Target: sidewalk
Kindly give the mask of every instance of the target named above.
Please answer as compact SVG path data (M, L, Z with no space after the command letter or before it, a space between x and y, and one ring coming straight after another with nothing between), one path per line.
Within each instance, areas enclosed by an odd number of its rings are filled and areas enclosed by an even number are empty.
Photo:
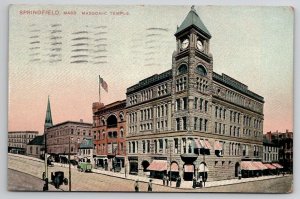
M283 177L282 175L278 176L273 175L275 176L265 176L248 178L236 179L225 180L215 181L210 181L205 183L205 187L212 187L229 185L234 184L263 180L277 178ZM149 182L150 178L141 176L131 175L127 174L125 178L125 173L114 173L114 172L97 169L92 169L92 172L110 176L131 180L138 180L144 182ZM192 181L181 181L181 185L180 188L189 189L193 189L192 186ZM163 183L161 179L153 179L152 177L152 183L155 184L159 185L163 185ZM171 187L176 187L176 182L172 181ZM289 175L284 175L287 176Z

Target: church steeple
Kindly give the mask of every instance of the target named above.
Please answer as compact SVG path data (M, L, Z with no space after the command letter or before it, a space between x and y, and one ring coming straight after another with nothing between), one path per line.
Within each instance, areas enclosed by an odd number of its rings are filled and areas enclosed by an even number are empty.
M211 37L211 35L198 15L194 7L195 6L192 6L190 11L182 23L177 29L175 36L179 35L180 33L185 31L187 29L193 27L208 38L209 40Z
M46 129L53 126L52 117L50 103L49 95L48 97L48 101L46 114L44 126L44 131L46 131Z

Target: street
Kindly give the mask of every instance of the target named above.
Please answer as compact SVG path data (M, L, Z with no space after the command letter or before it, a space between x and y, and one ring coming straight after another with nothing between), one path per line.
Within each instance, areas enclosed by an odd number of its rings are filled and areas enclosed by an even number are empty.
M249 192L256 193L260 192L275 193L285 193L290 191L292 183L292 176L287 176L278 178L228 185L222 186L192 189L181 189L154 184L153 185L153 192ZM11 156L9 155L8 161L9 165L8 186L8 190L15 190L42 191L43 183L41 177L44 170L44 165L42 161L36 161L19 157ZM91 173L85 173L79 172L75 169L72 169L72 191L103 191L107 192L111 191L128 192L134 191L134 181L132 180L119 178L101 174ZM63 171L66 177L68 178L68 168L66 164L66 167L58 167L60 166L49 167L49 173L55 171ZM143 192L147 191L147 183L143 182L140 182L140 191ZM65 191L68 191L68 186L62 185L60 188ZM52 186L50 190L56 190Z

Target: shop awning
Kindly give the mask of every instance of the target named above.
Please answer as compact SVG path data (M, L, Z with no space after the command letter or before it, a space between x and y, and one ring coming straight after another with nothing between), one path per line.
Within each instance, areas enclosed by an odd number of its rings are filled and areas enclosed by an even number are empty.
M253 165L259 169L257 170L264 170L269 169L261 162L256 161L252 162Z
M264 164L267 168L272 170L276 169L276 167L268 163L264 163Z
M278 163L272 163L272 165L279 169L282 169L284 167Z
M221 151L222 149L222 147L219 141L215 141L214 144L214 150L217 150Z
M255 166L253 165L251 161L242 161L241 164L241 170L261 170L259 169Z
M165 160L153 160L147 168L147 170L154 171L163 171L167 170L167 161Z
M184 165L184 172L192 172L193 174L194 170L194 165Z
M171 171L174 172L179 172L179 167L177 163L172 163L171 166Z
M203 164L200 164L198 172L208 172L209 170L207 166Z
M194 148L199 149L204 148L204 147L201 143L199 139L194 139Z
M207 141L209 140L203 140L199 139L198 141L201 147L201 148L210 149L208 150L212 149L212 148L209 142Z

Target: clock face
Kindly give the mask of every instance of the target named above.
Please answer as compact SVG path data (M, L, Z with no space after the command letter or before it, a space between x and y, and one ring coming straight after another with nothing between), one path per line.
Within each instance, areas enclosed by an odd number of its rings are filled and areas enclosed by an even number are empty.
M199 39L197 42L197 48L202 51L203 49L203 45L201 41Z
M185 39L184 41L183 39L182 46L181 45L182 49L186 49L187 48L189 44L189 40L187 39Z

